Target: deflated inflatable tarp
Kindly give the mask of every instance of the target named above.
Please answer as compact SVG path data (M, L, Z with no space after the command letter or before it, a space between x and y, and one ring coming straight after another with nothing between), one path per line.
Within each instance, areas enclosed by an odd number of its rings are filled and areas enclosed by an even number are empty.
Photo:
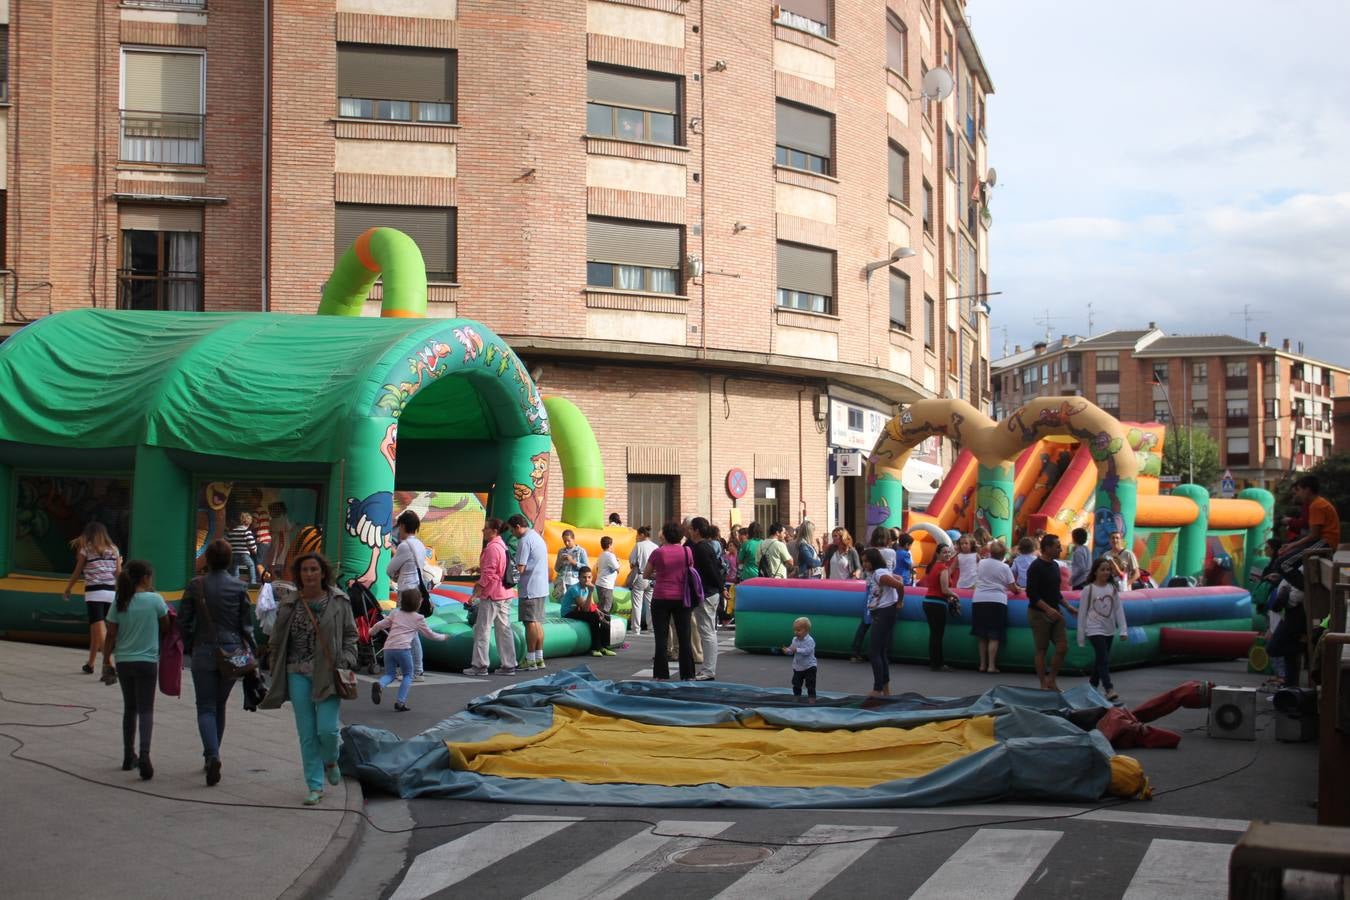
M342 767L367 787L406 798L432 796L520 803L652 806L905 807L1011 799L1082 802L1100 799L1110 787L1113 749L1093 725L1109 705L1086 685L1063 693L1002 686L969 698L927 698L913 693L881 699L823 694L815 706L802 706L786 690L720 683L615 682L600 680L582 667L506 688L472 701L465 710L406 742L388 731L356 725L343 730Z

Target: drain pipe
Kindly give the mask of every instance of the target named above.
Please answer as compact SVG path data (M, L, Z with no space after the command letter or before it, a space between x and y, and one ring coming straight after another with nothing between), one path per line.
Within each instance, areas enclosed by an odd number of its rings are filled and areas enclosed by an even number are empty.
M263 0L263 16L265 32L263 43L262 183L261 198L261 251L260 290L261 312L270 312L269 284L270 264L269 254L270 232L270 198L271 176L270 156L271 82L271 45L273 37L272 0Z

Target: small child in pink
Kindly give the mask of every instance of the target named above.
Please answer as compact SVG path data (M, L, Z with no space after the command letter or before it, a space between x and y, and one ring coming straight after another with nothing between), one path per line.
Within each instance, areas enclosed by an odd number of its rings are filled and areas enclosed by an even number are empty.
M371 628L371 635L386 629L389 633L383 649L385 673L378 681L372 684L372 702L378 705L381 701L382 690L397 678L396 671L402 670L402 677L394 706L395 711L408 711L406 701L412 683L413 665L411 646L415 635L419 633L432 640L443 641L448 640L448 635L435 633L426 623L425 617L418 613L422 600L420 591L415 587L400 592L400 607Z

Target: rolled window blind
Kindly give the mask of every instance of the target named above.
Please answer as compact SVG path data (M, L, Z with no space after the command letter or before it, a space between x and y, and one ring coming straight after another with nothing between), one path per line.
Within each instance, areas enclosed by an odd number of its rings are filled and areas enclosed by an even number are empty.
M455 54L447 50L399 47L356 45L339 45L338 50L338 95L344 97L432 102L454 102Z
M123 51L123 110L185 114L202 114L202 73L204 57L198 53L173 53L138 51Z
M777 246L778 266L778 288L806 292L830 297L834 296L834 252L780 242Z
M202 232L203 212L202 207L186 206L165 207L143 206L125 206L118 209L119 225L122 230L140 230L164 232Z
M680 269L681 236L679 227L617 221L592 218L587 221L587 260L592 261L667 269Z
M828 0L778 0L777 4L784 10L821 23L828 23Z
M622 107L647 109L675 113L678 109L678 83L675 79L643 74L621 72L608 68L590 67L588 71L588 99L593 102Z
M778 100L776 133L777 144L829 159L832 155L832 141L833 117L827 114L813 111Z
M908 202L907 185L908 163L908 154L892 144L889 149L888 190L889 196L901 202Z
M378 226L394 228L405 233L415 241L421 251L428 272L440 277L454 278L456 274L456 210L452 208L384 206L355 204L337 204L335 219L335 258L340 257L365 230Z

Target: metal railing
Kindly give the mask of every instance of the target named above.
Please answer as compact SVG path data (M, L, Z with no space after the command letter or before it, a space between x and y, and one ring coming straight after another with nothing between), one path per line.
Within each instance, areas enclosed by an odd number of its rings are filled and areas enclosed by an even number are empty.
M118 309L135 310L202 311L202 276L200 272L164 271L151 271L120 269L119 274Z
M121 118L120 160L125 161L172 165L202 165L204 157L204 116L200 114L188 114L122 110Z
M126 6L142 7L200 10L206 9L206 0L122 0Z

